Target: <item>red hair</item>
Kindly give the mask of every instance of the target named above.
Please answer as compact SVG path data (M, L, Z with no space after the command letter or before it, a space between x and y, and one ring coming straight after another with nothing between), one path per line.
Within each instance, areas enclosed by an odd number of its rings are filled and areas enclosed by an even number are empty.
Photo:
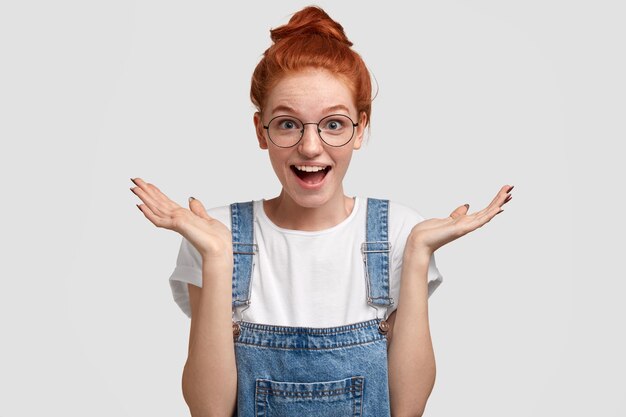
M359 116L362 112L366 112L368 125L370 119L372 95L370 74L360 55L351 48L352 42L347 38L341 25L335 21L321 8L314 6L309 6L294 14L287 24L270 30L271 38L274 43L265 51L263 57L253 72L250 93L252 103L261 112L269 91L283 76L311 67L325 69L342 78L352 92Z

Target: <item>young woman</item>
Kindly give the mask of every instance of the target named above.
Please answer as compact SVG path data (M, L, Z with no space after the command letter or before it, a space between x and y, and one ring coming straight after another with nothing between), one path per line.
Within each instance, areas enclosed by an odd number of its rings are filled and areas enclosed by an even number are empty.
M487 207L469 215L467 204L457 208L447 217L426 220L411 208L383 199L346 196L342 185L353 151L360 148L370 117L372 95L369 72L339 24L318 7L307 7L295 14L286 25L270 31L273 42L252 75L251 98L258 110L253 119L259 146L266 151L283 190L274 198L205 209L199 200L190 198L189 210L173 202L155 186L135 177L133 191L144 203L137 206L153 224L183 235L175 270L169 278L175 300L191 320L188 358L183 373L183 394L193 416L421 416L435 381L435 360L429 331L427 298L442 281L433 254L439 247L486 224L509 202L511 186L504 185Z

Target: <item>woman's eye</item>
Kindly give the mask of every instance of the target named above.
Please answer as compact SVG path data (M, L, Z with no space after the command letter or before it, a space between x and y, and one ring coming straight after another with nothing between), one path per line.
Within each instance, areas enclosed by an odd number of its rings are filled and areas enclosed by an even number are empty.
M294 121L290 120L284 120L280 122L279 126L283 129L293 129L297 128L297 124Z
M336 130L342 128L343 126L342 122L338 120L331 120L326 123L326 128L332 130Z

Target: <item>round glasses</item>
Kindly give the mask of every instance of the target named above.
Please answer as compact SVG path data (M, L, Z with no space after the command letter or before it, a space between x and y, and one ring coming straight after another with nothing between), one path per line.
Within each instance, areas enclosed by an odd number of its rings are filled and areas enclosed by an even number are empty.
M303 137L305 125L316 125L318 134L322 141L330 146L337 147L345 145L352 139L355 129L358 125L353 122L348 116L340 114L333 114L323 118L317 123L304 123L300 120L292 116L282 115L277 116L271 119L268 124L263 126L267 130L270 141L279 147L286 148L295 146Z

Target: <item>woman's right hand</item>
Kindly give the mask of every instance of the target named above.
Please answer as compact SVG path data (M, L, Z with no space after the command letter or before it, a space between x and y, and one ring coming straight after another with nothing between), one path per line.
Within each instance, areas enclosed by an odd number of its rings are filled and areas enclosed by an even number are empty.
M231 232L224 224L208 215L202 203L196 199L192 199L189 203L189 209L182 207L170 199L153 184L147 183L140 178L130 179L136 186L129 189L145 203L136 205L155 226L175 231L187 239L198 251L204 259L218 259L232 263L232 241Z

